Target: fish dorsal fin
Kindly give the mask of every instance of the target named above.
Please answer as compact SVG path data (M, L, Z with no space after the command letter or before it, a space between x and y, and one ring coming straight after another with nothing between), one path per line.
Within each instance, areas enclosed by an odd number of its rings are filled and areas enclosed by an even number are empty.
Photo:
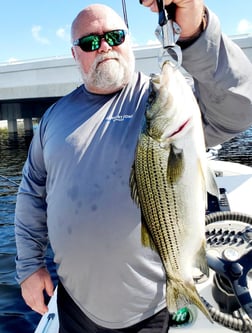
M219 190L218 185L216 181L216 177L214 172L211 167L210 167L208 163L207 166L206 171L207 173L205 177L206 185L206 189L210 194L219 198L220 194L219 195Z
M210 166L209 165L207 159L203 165L201 160L199 160L199 170L201 173L204 180L203 194L204 192L206 196L207 196L207 192L216 197L219 198L219 190L218 185L216 181L216 177L214 172ZM207 205L207 197L206 198L206 207Z
M197 253L195 257L195 267L197 267L203 273L208 277L209 275L209 267L207 263L206 252L206 245L205 240L203 240L200 248Z
M176 182L181 176L183 172L184 168L184 156L183 149L180 149L176 148L172 143L170 146L170 152L168 160L167 171L167 177L168 181Z

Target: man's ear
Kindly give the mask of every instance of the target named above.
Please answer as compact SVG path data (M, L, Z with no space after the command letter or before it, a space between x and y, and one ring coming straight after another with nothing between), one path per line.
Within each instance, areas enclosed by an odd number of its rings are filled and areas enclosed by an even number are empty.
M76 57L74 47L71 47L71 52L74 59L76 59Z

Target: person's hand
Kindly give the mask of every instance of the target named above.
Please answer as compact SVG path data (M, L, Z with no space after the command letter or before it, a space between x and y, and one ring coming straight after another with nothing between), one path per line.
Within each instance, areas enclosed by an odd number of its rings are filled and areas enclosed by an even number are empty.
M44 298L43 291L45 290L49 297L53 295L53 289L54 287L50 275L46 269L41 268L26 279L22 282L21 287L22 295L27 305L32 309L42 315L48 311L48 308L45 303Z
M177 8L176 9L176 15L175 19L176 23L180 26L182 31L180 36L182 39L191 37L191 36L195 35L200 28L201 27L204 8L204 0L165 0L165 5L171 4L172 2L176 4ZM157 0L142 0L142 5L150 8L153 12L158 12Z

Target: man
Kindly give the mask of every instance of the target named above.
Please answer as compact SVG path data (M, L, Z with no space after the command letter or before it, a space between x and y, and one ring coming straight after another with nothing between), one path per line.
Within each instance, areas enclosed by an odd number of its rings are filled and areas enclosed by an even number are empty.
M140 237L140 212L131 199L128 182L135 149L143 118L148 92L149 79L142 74L134 72L134 59L127 30L123 21L111 8L98 4L90 6L79 13L72 25L72 54L80 70L84 84L52 106L43 117L33 139L23 171L23 178L19 190L16 209L17 276L25 301L33 310L43 314L48 310L44 303L43 290L50 296L53 292L53 284L44 263L44 255L49 236L54 252L59 275L58 302L60 333L101 332L154 332L167 331L169 324L165 301L165 277L160 259L155 252L142 247ZM180 44L183 49L183 65L195 79L195 89L202 113L207 146L212 146L222 142L244 130L252 123L252 91L251 87L252 66L240 49L221 33L218 19L212 12L205 8L202 0L176 0L176 20L182 29ZM156 1L146 0L141 3L157 12Z

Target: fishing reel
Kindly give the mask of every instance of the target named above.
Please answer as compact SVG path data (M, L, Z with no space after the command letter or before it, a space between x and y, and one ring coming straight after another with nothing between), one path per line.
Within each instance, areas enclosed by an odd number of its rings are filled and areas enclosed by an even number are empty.
M204 299L206 305L214 321L225 327L241 332L252 332L252 296L250 292L252 289L252 217L248 215L226 211L220 211L216 213L210 213L206 218L207 261L209 266L214 273L213 277L212 296L214 300L218 305L218 310Z

